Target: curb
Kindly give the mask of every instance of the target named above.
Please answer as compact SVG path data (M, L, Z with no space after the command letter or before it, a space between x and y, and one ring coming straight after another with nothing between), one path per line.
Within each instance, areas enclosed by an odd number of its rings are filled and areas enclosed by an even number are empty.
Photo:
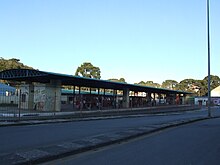
M149 125L141 127L129 129L121 132L110 133L97 135L90 137L84 138L80 140L65 142L56 145L46 146L41 147L33 149L26 150L13 153L1 154L0 157L1 163L5 165L27 165L41 163L65 157L76 154L99 148L129 140L156 132L170 128L195 122L209 119L211 118L205 117L198 117L196 118L187 119L183 120L175 121L169 123L165 123L153 125ZM217 118L216 116L212 118Z

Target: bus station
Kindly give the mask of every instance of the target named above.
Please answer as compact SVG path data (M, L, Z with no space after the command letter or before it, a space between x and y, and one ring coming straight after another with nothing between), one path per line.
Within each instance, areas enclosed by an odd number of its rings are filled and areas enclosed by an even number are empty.
M0 72L0 79L3 80L18 82L20 84L17 89L17 95L19 99L18 103L18 107L23 110L46 111L58 112L62 111L85 110L94 110L117 109L122 109L146 107L164 105L182 105L186 104L186 96L190 94L190 93L182 91L172 90L139 85L116 82L105 80L94 79L82 77L63 74L27 69L13 69ZM68 89L64 89L64 87L68 87Z

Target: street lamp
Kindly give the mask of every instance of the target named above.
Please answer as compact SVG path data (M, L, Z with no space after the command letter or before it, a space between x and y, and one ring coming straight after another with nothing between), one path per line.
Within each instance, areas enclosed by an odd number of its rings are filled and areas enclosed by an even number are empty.
M209 21L209 0L207 0L207 32L208 48L208 117L211 117L211 111L210 106L211 102L210 91L210 36Z

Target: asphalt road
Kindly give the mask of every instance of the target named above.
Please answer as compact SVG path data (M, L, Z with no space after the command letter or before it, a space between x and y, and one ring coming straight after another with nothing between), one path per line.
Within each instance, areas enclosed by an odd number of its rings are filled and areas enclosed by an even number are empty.
M170 129L169 129L150 135L128 142L103 148L96 151L92 151L70 157L65 158L47 163L44 163L44 165L57 165L61 164L66 165L100 165L126 165L142 164L151 165L216 165L220 165L220 119L219 118L215 119L211 119Z
M57 143L68 141L81 139L87 137L105 133L118 132L132 128L151 125L160 124L194 117L203 116L207 116L207 111L202 111L200 112L186 113L170 114L158 116L158 115L130 118L111 119L105 120L98 120L75 122L58 123L48 124L32 125L20 126L0 127L1 136L0 137L0 154L10 153L26 149L35 148L47 145L53 145ZM218 109L216 113L220 112Z

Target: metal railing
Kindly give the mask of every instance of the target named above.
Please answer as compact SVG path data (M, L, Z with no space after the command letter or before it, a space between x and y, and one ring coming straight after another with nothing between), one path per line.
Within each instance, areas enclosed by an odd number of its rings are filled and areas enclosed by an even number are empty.
M137 98L130 101L130 108L123 108L121 99L117 101L115 97L109 96L83 95L72 95L61 97L60 103L61 111L54 111L57 109L55 108L58 98L57 94L53 95L44 92L44 86L34 89L33 94L29 93L32 90L21 90L20 88L12 90L5 88L0 89L0 121L12 121L29 120L44 119L71 118L78 117L95 116L124 113L129 110L129 113L133 114L138 113L146 113L151 112L151 110L155 111L155 107L163 109L163 106L168 108L172 108L171 105L163 104L158 104L152 107L152 104L148 104L144 102L143 98ZM184 107L180 105L179 109ZM174 106L174 108L178 106Z

